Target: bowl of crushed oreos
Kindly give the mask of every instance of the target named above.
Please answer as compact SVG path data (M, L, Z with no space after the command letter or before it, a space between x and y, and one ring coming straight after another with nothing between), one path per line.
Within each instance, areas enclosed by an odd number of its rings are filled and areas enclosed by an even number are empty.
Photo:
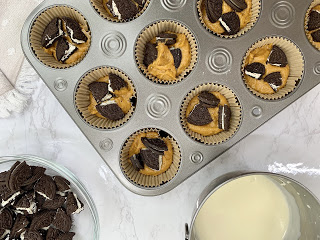
M87 190L74 174L64 167L48 160L33 156L8 156L4 157L0 157L0 239L41 240L87 240L91 239L95 240L99 238L99 221L97 211L94 203Z

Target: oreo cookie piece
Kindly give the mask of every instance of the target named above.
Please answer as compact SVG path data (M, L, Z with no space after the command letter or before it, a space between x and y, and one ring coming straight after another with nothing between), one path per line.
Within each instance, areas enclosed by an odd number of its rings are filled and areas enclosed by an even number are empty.
M134 155L130 157L130 160L134 169L137 171L142 170L140 169L144 169L144 164L143 162L140 154L134 154Z
M24 240L42 240L44 239L40 233L40 232L33 230L28 230L26 234L24 236Z
M230 35L233 35L239 32L240 30L240 20L238 15L234 12L229 12L224 14L219 18L220 24L225 31L224 35L225 34Z
M245 0L225 0L226 3L234 10L238 12L240 12L246 9L247 7L247 2L246 4Z
M122 19L126 20L135 17L139 11L139 10L134 2L130 0L110 0L112 1L111 5L113 14L120 20Z
M57 194L54 198L53 200L48 199L43 202L42 207L43 209L54 210L59 208L62 207L65 202L66 198L63 196L61 196Z
M104 117L109 119L113 121L116 121L121 119L124 118L125 115L121 108L119 107L115 101L110 100L105 102L104 102L99 105L96 106L97 111Z
M56 240L72 240L75 235L75 233L71 232L67 233L63 233L58 236Z
M83 33L81 28L78 22L75 20L68 17L64 17L61 19L63 19L67 32L71 40L76 44L80 44L84 43L88 40L87 36Z
M265 66L263 64L256 62L249 64L244 68L245 72L245 74L253 78L260 80L265 73Z
M54 219L56 212L57 211L53 211L43 210L45 211L41 211L34 215L34 216L31 223L30 228L30 229L35 230L45 229L49 227L52 223Z
M180 48L172 48L174 49L170 49L170 51L173 57L174 61L175 68L178 69L181 63L182 57L182 53Z
M317 29L320 28L320 12L315 10L313 10L310 12L309 19L307 27L308 31L312 31Z
M8 229L0 229L0 239L3 239L8 240L9 238L10 230Z
M4 207L5 207L12 204L21 194L21 191L11 191L8 189L3 191L6 191L2 193L1 198L2 198L1 202L1 206Z
M42 167L36 166L30 166L32 174L31 177L26 180L21 186L33 186L33 184L37 181L43 176L46 169ZM30 188L29 190L31 190Z
M37 209L37 207L35 197L35 193L33 192L29 192L21 197L18 202L14 204L14 206L17 211L21 211L24 215L31 214L32 214L36 213Z
M25 161L14 166L14 168L11 168L9 172L7 185L10 190L15 191L19 190L23 183L32 176L32 172L30 167L27 165Z
M285 67L288 63L288 61L286 55L282 50L281 48L275 45L273 45L272 49L269 56L267 60L267 64L274 65L272 66Z
M60 176L54 176L53 179L56 185L57 189L57 194L62 195L60 196L65 196L68 191L69 193L70 189L70 182L66 179Z
M164 33L161 33L156 37L156 41L164 43L167 45L172 45L176 43L176 41L177 35L175 34L163 32Z
M71 192L69 192L67 196L66 207L66 211L68 215L75 214L75 213L79 213L84 209L83 206L84 206L82 202L80 201L75 193Z
M43 208L42 207L42 206L46 200L46 198L41 195L37 193L35 193L35 197L38 210Z
M142 160L146 165L147 166L152 169L156 171L158 171L161 169L162 163L162 155L160 155L156 152L153 151L149 149L141 149L140 154L141 154Z
M221 0L205 0L205 8L209 21L213 23L217 22L222 15L222 7L223 1Z
M102 82L93 82L88 85L88 87L89 89L92 94L92 95L98 104L104 101L106 101L112 98L113 97L112 94L109 93L108 86L109 86L108 83Z
M198 98L201 104L205 107L210 108L214 108L218 106L220 102L220 99L218 98L213 94L207 91L202 91L198 96Z
M276 92L277 92L279 87L282 85L282 77L280 72L275 72L268 74L264 79L264 81L268 83L275 93Z
M1 172L0 175L0 185L6 185L6 183L8 171L3 171L5 172Z
M65 38L60 38L57 44L56 49L56 54L57 60L63 63L76 51L77 51L78 48L72 44L68 42Z
M14 217L12 211L7 208L2 208L0 211L0 229L11 229L13 225L14 221Z
M151 64L156 60L158 55L158 51L155 44L148 42L145 47L144 58L143 62L146 67L147 67Z
M161 155L165 154L164 153L164 151L168 151L168 148L166 144L162 139L158 138L152 138L142 137L141 140L144 145L149 149Z
M20 236L22 236L26 233L27 229L26 229L29 224L29 221L25 216L18 214L13 226L10 233L10 239L13 239L20 238Z
M44 48L48 48L52 46L54 42L64 35L64 33L62 27L62 20L59 18L55 18L51 20L51 21L46 27L44 31L42 36L41 43Z
M109 91L111 92L115 92L113 91L119 90L125 87L128 87L128 83L123 79L119 76L115 74L111 73L109 75Z
M201 126L206 125L212 122L213 120L207 108L201 104L197 104L190 113L188 117L187 118L187 122L189 123L197 126Z
M320 30L316 30L318 31L313 32L311 35L314 42L320 42Z
M46 240L56 240L60 234L60 231L59 230L52 227L50 227L47 232L46 236Z
M220 106L222 105L219 106L218 119L218 125L219 129L226 130L226 131L229 130L230 127L231 111L230 107L227 105Z
M47 199L54 199L54 198L56 194L56 187L55 183L51 177L47 175L43 175L45 176L42 176L35 186L35 191Z
M63 232L69 232L71 228L72 224L72 221L70 216L66 214L66 212L61 208L60 207L57 211L57 212L52 223L53 226L57 229Z

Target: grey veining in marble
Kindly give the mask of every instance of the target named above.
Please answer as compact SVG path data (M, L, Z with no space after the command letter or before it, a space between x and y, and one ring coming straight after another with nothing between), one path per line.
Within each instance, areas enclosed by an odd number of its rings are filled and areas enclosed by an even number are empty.
M237 170L247 170L270 171L284 174L297 180L304 184L320 199L320 144L320 94L320 86L315 88L235 146L173 190L163 195L155 197L143 197L132 193L123 187L101 159L42 81L38 79L37 83L38 87L27 110L22 115L14 115L8 119L0 120L0 155L31 154L53 160L65 166L74 172L89 190L97 206L100 215L101 229L100 239L131 240L164 240L184 239L184 223L189 222L197 199L200 193L211 180L227 172Z

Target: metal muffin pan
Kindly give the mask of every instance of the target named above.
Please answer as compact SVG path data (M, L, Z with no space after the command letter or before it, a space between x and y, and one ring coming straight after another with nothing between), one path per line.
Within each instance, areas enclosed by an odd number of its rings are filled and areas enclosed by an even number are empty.
M89 0L71 0L63 4L56 0L46 0L33 11L26 21L22 30L21 39L22 47L26 57L71 117L124 186L133 192L142 195L159 195L171 190L200 169L216 158L258 127L317 85L320 80L320 64L319 59L320 53L307 40L304 30L304 24L305 14L312 1L289 0L291 1L261 0L262 7L259 19L254 27L248 32L242 36L234 39L222 39L208 32L199 21L195 0L152 0L145 12L137 19L124 23L113 23L101 17L92 6ZM137 67L134 53L136 40L141 31L152 22L165 19L178 21L188 28L196 37L198 48L198 61L192 72L181 82L171 85L156 84L146 78ZM282 36L291 39L300 49L304 56L305 68L303 77L296 89L283 99L275 101L267 101L254 96L246 87L241 76L241 66L244 55L250 46L259 39L267 36ZM80 79L86 72L100 66L109 66L118 68L128 75L133 82L137 92L137 104L135 112L129 121L121 127L111 130L101 130L88 125L81 117L74 104L75 90ZM29 32L35 18L46 8L54 5L67 5L72 7L81 12L87 20L91 31L92 41L88 53L80 63L73 67L65 69L54 69L46 66L38 60L30 47ZM183 129L180 122L180 107L183 100L189 91L201 84L210 82L224 85L232 89L238 98L242 108L242 119L239 129L232 138L225 142L217 145L206 145L195 141L189 137ZM142 188L132 183L123 175L119 162L119 156L123 144L132 133L143 128L158 128L168 132L176 139L180 147L182 156L180 168L175 178L160 187L152 188Z

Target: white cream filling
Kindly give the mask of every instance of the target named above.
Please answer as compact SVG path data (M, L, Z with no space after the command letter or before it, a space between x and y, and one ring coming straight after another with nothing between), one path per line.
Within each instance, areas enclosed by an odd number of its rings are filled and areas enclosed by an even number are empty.
M61 21L62 20L58 19L58 36L57 36L49 41L49 43L45 46L49 46L52 45L55 40L64 34L64 33L61 26ZM49 34L48 36L47 34L45 37L45 40L49 40L50 38Z
M76 48L77 47L73 45L68 42L69 48L69 49L64 52L64 55L61 59L62 63L63 62L69 58L69 57L73 52Z
M45 194L41 192L37 192L38 194L44 197L48 200L48 199L51 200L48 196L47 198L47 194L46 196Z
M261 76L261 74L257 73L250 72L246 70L245 69L245 74L256 79L259 79Z
M23 240L26 238L24 237L26 232L25 230L22 234L21 232L20 239Z
M67 29L71 39L72 39L72 41L78 44L85 43L85 41L77 39L74 37L74 32L71 28L67 26Z
M32 214L36 212L37 211L37 207L35 202L31 202L30 206L29 208L17 207L16 209L19 211L26 211L29 213L27 214Z
M110 94L106 94L104 98L102 98L102 102L106 101L112 98L112 95Z
M77 206L77 210L71 214L77 214L81 212L83 209L84 211L84 207L83 207L78 199L77 195L74 193L73 194L76 200Z
M219 20L222 25L226 30L227 32L231 32L231 30L227 24L223 21L221 17L220 16Z
M99 105L104 106L112 104L116 104L116 101L114 100L110 100L108 101L103 102Z
M276 84L269 83L270 87L276 92L279 87L279 86L274 85Z
M41 228L44 230L48 230L50 227L50 225L46 227Z
M66 194L72 190L69 189L63 192L59 191L56 192L56 194L57 194L64 197L65 195L66 197Z
M109 82L108 86L108 90L109 92L113 92L113 90L111 86L111 82Z
M3 239L6 235L10 233L10 230L6 229L5 230L5 231L1 237L0 238L1 239ZM8 238L7 237L7 239L8 239Z
M222 125L222 129L225 130L225 106L223 106L222 111L222 117L221 121Z
M121 13L119 11L114 1L112 1L112 5L113 13L119 18L117 19L122 19Z
M5 206L12 201L19 195L20 195L20 191L17 192L11 196L11 197L6 200L2 200L1 205L3 208Z

